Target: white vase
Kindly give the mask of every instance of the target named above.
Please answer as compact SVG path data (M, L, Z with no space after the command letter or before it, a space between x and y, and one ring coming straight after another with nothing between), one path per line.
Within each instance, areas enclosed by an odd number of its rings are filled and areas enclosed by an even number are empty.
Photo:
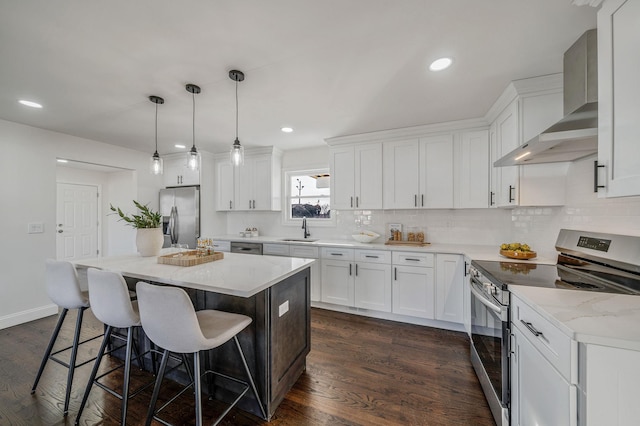
M164 237L162 231L162 227L156 228L141 228L137 229L136 238L136 244L138 252L144 257L153 256L157 256L160 252L164 241Z

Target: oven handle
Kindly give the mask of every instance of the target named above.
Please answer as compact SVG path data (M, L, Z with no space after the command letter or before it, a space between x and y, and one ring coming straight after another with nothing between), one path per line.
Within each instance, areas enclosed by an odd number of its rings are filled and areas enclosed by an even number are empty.
M481 292L474 288L473 280L470 286L471 293L484 305L499 316L502 321L508 321L506 308L497 306L484 296Z

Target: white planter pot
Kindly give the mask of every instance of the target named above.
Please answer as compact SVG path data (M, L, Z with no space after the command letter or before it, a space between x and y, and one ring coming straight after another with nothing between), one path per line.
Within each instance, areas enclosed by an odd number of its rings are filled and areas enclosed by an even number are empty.
M147 257L150 256L156 256L160 253L164 240L164 238L161 227L157 228L141 228L137 229L136 240L137 251L143 256Z

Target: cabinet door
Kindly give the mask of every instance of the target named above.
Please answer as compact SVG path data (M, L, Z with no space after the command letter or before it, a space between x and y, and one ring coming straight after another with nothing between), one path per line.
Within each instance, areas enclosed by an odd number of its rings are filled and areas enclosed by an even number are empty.
M520 144L519 131L518 101L514 100L496 119L496 138L499 157L508 153L517 148ZM518 205L518 183L519 173L518 166L510 166L508 167L501 167L498 185L496 189L496 193L497 206L514 206Z
M383 195L384 209L416 208L418 206L417 202L419 191L419 142L416 138L411 140L390 142L383 144L383 173L384 177L383 188Z
M598 14L598 87L599 91L598 142L598 162L605 167L598 180L605 185L604 191L600 192L602 196L615 197L640 195L640 143L638 143L640 107L640 86L637 82L640 68L640 57L637 50L640 43L640 33L637 28L640 17L640 3L632 0L609 0L604 3Z
M251 162L251 166L253 170L252 181L253 179L252 190L252 210L272 210L272 193L271 189L272 177L272 159L270 155L253 158Z
M433 268L428 268L401 266L394 266L392 271L393 275L392 282L392 312L398 314L406 315L430 319L434 319L434 273Z
M180 173L182 166L177 158L165 158L163 161L163 182L166 187L180 186Z
M254 177L254 170L255 158L245 157L245 161L244 165L236 167L237 171L236 174L237 186L236 184L235 204L232 210L240 211L253 210L252 206L255 180Z
M455 208L488 208L490 200L489 187L490 178L489 174L490 170L489 147L489 132L485 130L480 131L466 132L461 134L456 144L455 157L456 172L455 191Z
M453 208L454 204L454 182L453 139L453 135L443 135L420 139L420 157L419 182L420 190L418 198L418 207L431 208Z
M577 390L575 386L569 384L528 340L518 326L512 323L511 389L511 425L577 425Z
M181 172L181 185L187 186L192 185L200 185L200 170L192 170L187 167L183 160L182 162L184 165Z
M463 323L464 302L463 290L464 268L463 256L450 254L436 254L436 319L446 321L457 323Z
M353 266L352 262L338 261L327 259L323 259L321 276L322 280L321 297L321 302L331 303L339 305L350 306L354 306L354 287Z
M355 208L354 191L355 182L354 165L354 147L350 146L348 147L332 148L330 152L330 181L331 205L332 209L351 209Z
M217 202L216 209L219 211L229 211L235 209L235 187L236 183L234 177L235 173L235 169L229 161L223 161L218 161L216 165L217 169L216 196Z
M354 148L355 192L355 208L362 209L382 209L383 205L382 198L383 189L382 170L382 143L369 143L371 144L359 145Z
M369 309L386 312L391 312L391 265L386 264L364 263L355 263L355 307Z

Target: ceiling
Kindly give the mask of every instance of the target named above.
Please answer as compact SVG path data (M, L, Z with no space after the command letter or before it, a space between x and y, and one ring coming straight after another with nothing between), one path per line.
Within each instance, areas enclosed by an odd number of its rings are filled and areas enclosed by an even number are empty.
M232 68L242 70L247 78L239 84L239 138L245 147L274 145L284 150L323 145L324 138L483 116L510 81L562 71L562 53L587 29L596 27L596 8L573 6L570 0L257 0L215 1L123 0L95 1L0 0L0 118L15 122L153 153L155 106L148 99L149 94L163 97L166 101L158 110L158 139L160 155L178 151L174 143L192 144L192 95L185 90L185 83L195 83L203 89L195 98L195 141L197 148L211 152L226 152L235 138L235 83L227 75ZM438 74L427 70L430 61L442 56L452 56L454 65ZM43 109L32 109L16 103L20 98L40 102ZM295 130L287 135L279 130L286 125Z

